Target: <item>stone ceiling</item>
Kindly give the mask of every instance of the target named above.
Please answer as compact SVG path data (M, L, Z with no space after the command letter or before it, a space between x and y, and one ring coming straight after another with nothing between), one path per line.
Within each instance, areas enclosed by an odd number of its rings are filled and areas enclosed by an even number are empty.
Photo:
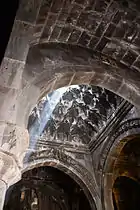
M61 43L66 43L75 45L79 45L93 50L101 53L106 57L108 61L111 59L115 61L116 63L120 63L132 69L139 69L140 57L139 59L140 45L140 20L139 11L140 5L138 1L125 1L95 0L48 0L50 1L43 0L41 5L40 10L36 24L35 37L34 43L46 43L50 42Z
M40 103L35 107L30 116L28 125L31 141L32 143L29 145L33 146L35 140L37 146L39 139L44 139L44 144L46 140L47 141L65 142L75 144L87 144L99 134L107 124L109 120L113 115L123 100L118 96L111 92L105 89L99 87L93 86L82 85L78 86L72 86L68 88L64 88L57 90L52 93L47 97L42 99ZM58 91L62 94L58 97Z
M22 1L16 19L23 20L26 34L26 22L33 24L33 19L36 19L33 28L35 29L31 41L23 74L24 85L28 84L37 87L39 96L36 96L37 99L46 93L51 92L61 87L79 84L87 84L100 86L96 94L95 87L91 91L85 89L78 99L74 98L74 92L65 94L65 97L62 97L54 110L49 107L51 113L46 122L44 121L38 129L38 136L36 135L36 142L39 137L45 135L48 140L64 140L68 142L75 141L84 144L88 144L91 139L95 139L118 107L117 101L119 97L101 87L103 87L121 96L134 104L139 104L139 93L140 89L139 82L139 54L140 48L139 44L140 34L140 18L139 11L140 5L138 1L92 0L44 0L35 2L34 7L26 2ZM81 101L78 109L73 109L78 100ZM30 137L34 134L34 129L31 128ZM24 15L31 9L31 15ZM40 123L35 120L36 126ZM69 96L73 99L69 101ZM74 115L77 121L75 122ZM39 11L36 13L39 7Z
M40 90L40 99L45 94L61 87L80 84L87 84L96 85L107 89L126 99L135 106L139 106L140 76L140 58L139 54L140 48L139 42L140 36L140 17L139 10L140 6L138 1L106 0L53 0L48 1L44 0L40 2L39 0L34 3L34 7L26 2L22 1L16 19L23 20L24 26L23 25L25 35L26 33L26 23L33 24L33 34L27 34L30 38L30 46L23 75L23 79Z

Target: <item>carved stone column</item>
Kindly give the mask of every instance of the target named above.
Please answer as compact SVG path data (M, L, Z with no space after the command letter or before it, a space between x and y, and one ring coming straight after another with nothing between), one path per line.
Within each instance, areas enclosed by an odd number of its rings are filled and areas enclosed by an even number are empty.
M6 191L9 186L12 185L21 179L21 172L18 164L16 160L15 160L13 155L8 154L8 152L0 151L0 210L2 210L5 198Z

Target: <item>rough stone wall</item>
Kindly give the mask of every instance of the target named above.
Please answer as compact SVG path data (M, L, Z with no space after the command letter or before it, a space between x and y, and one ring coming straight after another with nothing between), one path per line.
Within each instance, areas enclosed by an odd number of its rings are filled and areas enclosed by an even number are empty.
M23 155L28 145L28 141L27 124L30 111L36 103L43 95L60 87L76 84L93 84L106 88L128 100L139 108L140 104L140 84L139 80L140 76L139 69L140 69L139 54L139 19L140 15L139 10L139 1L116 1L68 0L64 1L56 0L52 0L48 1L44 0L21 0L11 35L0 70L0 123L1 147L2 153L9 155L10 152L18 161L17 165L14 160L14 164L19 168L22 164ZM124 103L121 110L129 110L130 108L128 104ZM89 148L92 150L96 148L94 144ZM99 145L104 140L99 137ZM114 118L117 122L119 124L118 118ZM140 124L135 121L135 126ZM128 123L128 127L133 125ZM3 154L2 157L6 163ZM107 134L111 131L106 131Z

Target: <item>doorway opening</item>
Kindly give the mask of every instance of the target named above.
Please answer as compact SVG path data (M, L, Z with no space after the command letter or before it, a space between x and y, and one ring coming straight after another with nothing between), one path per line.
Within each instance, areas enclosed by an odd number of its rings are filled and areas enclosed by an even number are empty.
M140 157L140 138L137 134L137 136L133 137L128 141L125 143L120 152L114 166L113 178L114 182L113 186L112 195L114 207L114 210L139 210L140 208Z
M35 168L31 170L24 173L21 181L12 186L7 190L4 207L4 210L80 210L82 209L91 210L90 204L82 188L69 176L63 172L53 167L43 166L44 167Z

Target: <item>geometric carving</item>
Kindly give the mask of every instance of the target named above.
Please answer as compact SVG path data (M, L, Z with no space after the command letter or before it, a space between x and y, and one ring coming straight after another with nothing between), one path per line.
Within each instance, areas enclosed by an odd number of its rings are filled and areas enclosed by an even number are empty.
M54 103L56 99L58 90L53 92L50 96L48 96L46 100L44 98L34 109L29 119L28 128L35 143L34 136L38 135L37 144L39 141L39 137L41 140L40 144L43 148L45 144L45 138L47 141L64 142L68 142L72 144L79 144L77 145L87 144L92 140L90 139L95 139L100 132L106 125L111 115L115 112L117 108L120 104L122 100L120 97L109 91L105 89L95 86L80 85L76 86L64 90L67 92L62 92L63 93L53 109L52 112L48 111L52 109L52 103ZM42 132L38 134L38 130L40 131L42 126L43 122L45 123ZM35 127L35 131L33 134L33 127ZM49 118L45 117L50 114ZM39 129L37 129L38 125ZM61 90L60 88L60 94Z

